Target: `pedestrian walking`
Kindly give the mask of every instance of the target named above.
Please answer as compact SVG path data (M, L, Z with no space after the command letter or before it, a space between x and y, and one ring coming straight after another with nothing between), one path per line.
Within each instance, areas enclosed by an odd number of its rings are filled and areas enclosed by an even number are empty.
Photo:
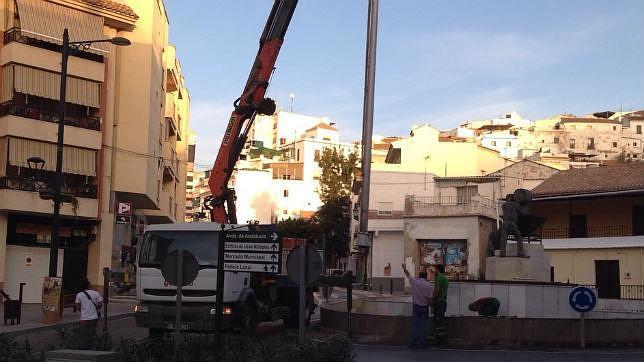
M103 299L99 293L91 288L89 281L85 279L82 283L82 290L76 294L75 303L80 309L80 322L81 326L86 326L90 328L95 329L98 323L100 316L100 309L102 306Z
M447 343L447 334L445 322L445 315L447 304L447 292L449 283L446 275L445 274L445 267L442 265L436 265L435 286L434 284L433 296L431 300L434 326L434 335L437 345L443 345Z
M410 283L412 291L412 339L410 344L410 348L423 348L427 346L428 342L428 310L432 294L432 285L427 279L427 274L425 271L421 271L418 278L411 276L404 263L402 264L402 268Z

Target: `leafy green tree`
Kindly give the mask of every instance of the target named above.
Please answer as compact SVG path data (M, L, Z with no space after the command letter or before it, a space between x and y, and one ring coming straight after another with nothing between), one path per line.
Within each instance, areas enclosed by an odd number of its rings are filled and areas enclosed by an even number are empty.
M319 230L325 234L326 242L327 258L333 266L337 257L343 257L347 255L349 250L348 245L350 238L349 230L351 222L350 209L351 202L350 198L352 185L357 167L357 155L353 152L346 156L335 148L324 148L319 161L321 171L319 196L323 204L314 216L313 221L319 225Z
M304 238L309 241L313 241L318 239L320 233L319 229L319 225L309 220L298 218L299 219L288 218L288 219L277 222L277 228L278 232L281 236L299 238Z

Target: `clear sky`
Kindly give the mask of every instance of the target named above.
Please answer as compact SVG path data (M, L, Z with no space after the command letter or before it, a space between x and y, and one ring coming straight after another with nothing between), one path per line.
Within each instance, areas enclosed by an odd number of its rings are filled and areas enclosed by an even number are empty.
M561 113L586 114L603 110L644 109L644 0L467 0L380 0L374 122L374 135L407 135L412 125L426 123L441 129L452 128L466 120L492 118L502 113L516 110L526 119L538 119ZM327 116L337 123L343 141L359 140L361 134L367 9L368 0L300 0L287 34L268 93L282 108L289 108L289 93L295 93L294 111L303 114ZM165 0L170 21L170 41L176 45L191 98L191 126L197 133L197 167L209 167L214 159L235 98L239 96L258 48L258 39L272 5L271 0Z

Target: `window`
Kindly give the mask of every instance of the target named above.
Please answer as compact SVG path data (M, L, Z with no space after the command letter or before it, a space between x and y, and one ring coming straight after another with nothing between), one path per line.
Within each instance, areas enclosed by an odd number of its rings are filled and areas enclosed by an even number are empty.
M511 141L506 141L506 147L511 147L512 144Z
M278 128L278 124L276 121L273 125L273 129L277 129Z
M496 141L491 141L491 145L494 146L496 146L496 144L497 146Z
M288 214L288 210L286 209L284 209L283 212L284 215L287 215Z
M559 142L559 138L558 137L554 137L553 143L554 142L556 144L560 143Z
M193 181L193 176L187 176L186 179L186 181L191 182Z
M466 186L460 186L456 187L457 195L457 202L460 204L466 204L470 203L472 197L478 194L478 186L476 185L470 185Z
M284 174L286 175L282 175L282 179L285 180L291 180L291 175L289 174Z
M301 150L297 149L296 154L296 161L299 161L300 159L300 151Z
M575 139L570 139L570 143L569 146L571 149L575 149Z
M642 125L637 125L636 128L636 134L642 134Z
M392 214L393 207L393 203L391 202L378 202L378 216L391 216Z
M594 138L588 138L587 149L591 150L595 149L595 147Z
M280 141L280 145L284 145L286 143L286 139L284 138L280 138L279 141Z
M283 189L283 197L287 198L289 196L289 192L286 188L284 191Z
M614 149L615 148L617 147L617 142L613 142L612 144Z
M618 129L617 128L616 126L613 126L613 129L614 131Z
M633 146L636 147L637 146L637 142L633 142Z
M315 162L319 162L320 160L320 150L315 150L314 153L314 160Z
M328 137L323 137L323 140L326 141L330 141L332 140Z

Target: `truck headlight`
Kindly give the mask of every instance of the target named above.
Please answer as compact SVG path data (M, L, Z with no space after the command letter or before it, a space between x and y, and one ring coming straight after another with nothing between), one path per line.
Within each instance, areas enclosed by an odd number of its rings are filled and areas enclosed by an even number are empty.
M144 305L135 305L134 310L135 313L145 313L149 312L149 307Z

